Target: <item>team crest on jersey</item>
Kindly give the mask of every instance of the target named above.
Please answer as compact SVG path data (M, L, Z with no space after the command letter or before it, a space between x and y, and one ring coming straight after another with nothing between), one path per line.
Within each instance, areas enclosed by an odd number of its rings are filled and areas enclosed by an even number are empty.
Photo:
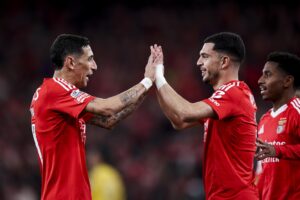
M276 132L277 134L281 134L285 129L285 125L287 121L287 119L285 118L280 118L280 121L279 119L278 124Z

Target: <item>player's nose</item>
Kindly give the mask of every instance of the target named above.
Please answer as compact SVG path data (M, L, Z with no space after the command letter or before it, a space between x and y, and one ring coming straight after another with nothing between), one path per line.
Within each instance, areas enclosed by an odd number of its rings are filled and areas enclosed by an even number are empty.
M263 76L261 76L258 80L258 85L259 85L263 84L264 80L263 81Z

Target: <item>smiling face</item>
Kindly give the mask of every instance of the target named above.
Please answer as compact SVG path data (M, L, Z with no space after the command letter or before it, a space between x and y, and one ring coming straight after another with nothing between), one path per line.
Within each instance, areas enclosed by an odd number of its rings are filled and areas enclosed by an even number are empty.
M217 52L213 50L214 44L212 43L205 43L202 48L200 52L200 56L197 62L197 65L201 67L200 68L202 74L202 78L203 82L208 83L212 85L214 85L217 81L219 77L219 71L221 67L221 57L218 52Z
M258 85L259 85L262 97L264 100L268 100L274 102L275 102L282 98L283 93L284 95L285 85L285 80L287 75L278 67L278 63L269 61L265 63L262 74L258 81Z
M83 52L83 54L76 56L72 57L74 58L74 69L75 76L74 85L79 88L86 87L89 80L89 75L90 77L93 73L93 70L97 70L97 65L95 61L94 60L94 56L92 50L90 46L86 46L82 48Z

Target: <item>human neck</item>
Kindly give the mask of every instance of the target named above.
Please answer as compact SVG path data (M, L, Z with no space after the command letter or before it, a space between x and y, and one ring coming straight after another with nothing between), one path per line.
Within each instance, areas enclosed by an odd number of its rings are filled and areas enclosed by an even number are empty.
M286 104L295 96L295 92L291 90L284 92L283 93L280 98L275 101L273 101L273 111L275 111L281 107L282 105Z
M59 70L55 70L54 75L53 73L53 78L61 78L68 82L69 83L73 84L74 86L74 82L73 80L75 79L73 79L71 74L67 73L64 68L63 68Z
M228 81L239 80L238 73L238 71L234 71L226 74L220 74L220 78L215 82L217 83L212 84L212 85L214 89L215 90L219 89L218 88L226 83L230 82Z

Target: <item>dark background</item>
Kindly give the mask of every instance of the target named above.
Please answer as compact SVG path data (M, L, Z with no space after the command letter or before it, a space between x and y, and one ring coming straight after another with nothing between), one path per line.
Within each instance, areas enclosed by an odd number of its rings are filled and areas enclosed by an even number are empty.
M145 66L149 55L149 46L155 43L162 44L164 51L166 76L169 83L184 97L193 102L209 97L212 92L210 87L201 82L201 75L196 64L203 39L207 36L220 31L231 31L240 34L244 40L247 51L247 58L240 72L240 78L248 83L255 95L259 109L257 115L258 119L271 105L261 101L258 91L257 82L268 53L275 50L289 51L299 55L300 5L295 2L288 5L274 1L265 1L261 3L253 1L244 1L240 3L232 1L185 0L138 1L84 1L46 2L34 0L23 2L12 0L0 2L0 120L0 199L25 200L34 200L39 198L40 188L40 177L36 151L31 133L29 107L33 93L45 77L51 77L53 72L49 59L49 47L57 35L63 33L81 34L88 37L91 42L98 68L85 90L93 95L104 98L120 93L142 80ZM203 130L202 126L178 132L174 131L160 110L153 89L137 111L111 131L89 126L87 138L87 155L91 149L104 150L109 163L119 170L125 183L128 200L164 200L203 199L201 158L203 149Z

